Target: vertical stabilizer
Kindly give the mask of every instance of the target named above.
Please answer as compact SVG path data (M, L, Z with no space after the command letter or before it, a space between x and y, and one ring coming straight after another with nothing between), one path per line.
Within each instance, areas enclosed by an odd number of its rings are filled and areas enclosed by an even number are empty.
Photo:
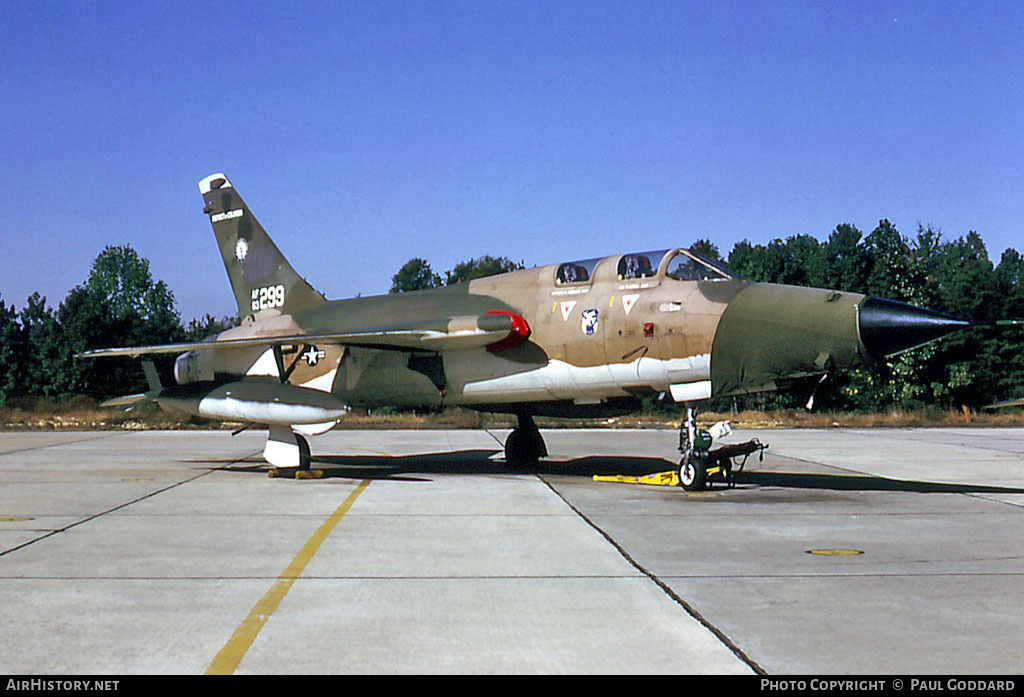
M240 318L266 310L277 310L283 313L290 313L314 307L325 302L324 297L297 274L259 223L224 174L218 172L199 181L199 188L204 200L204 212L209 215L216 239L238 306Z

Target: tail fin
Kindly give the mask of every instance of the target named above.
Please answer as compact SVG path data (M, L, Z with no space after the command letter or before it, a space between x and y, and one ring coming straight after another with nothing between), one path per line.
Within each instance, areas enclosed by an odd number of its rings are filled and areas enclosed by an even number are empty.
M197 184L204 199L204 213L209 214L217 242L238 306L240 318L267 309L277 309L284 313L290 313L314 307L325 302L325 298L297 274L253 215L224 174L218 172L203 179Z

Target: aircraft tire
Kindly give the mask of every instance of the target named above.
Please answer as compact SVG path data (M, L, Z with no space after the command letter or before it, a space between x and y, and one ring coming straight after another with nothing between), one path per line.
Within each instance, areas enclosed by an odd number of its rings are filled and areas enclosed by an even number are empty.
M516 428L508 436L505 443L505 456L507 465L515 470L536 465L539 458L539 453L534 442L520 429Z
M702 458L692 457L688 459L684 457L680 462L679 470L678 474L679 478L679 484L685 491L701 491L706 488L707 468L707 463Z
M311 453L307 438L299 434L295 434L296 441L299 449L299 470L308 471L311 465Z

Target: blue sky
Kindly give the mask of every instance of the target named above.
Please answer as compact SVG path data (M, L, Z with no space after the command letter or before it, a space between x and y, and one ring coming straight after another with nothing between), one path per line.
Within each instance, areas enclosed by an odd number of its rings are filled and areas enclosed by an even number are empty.
M54 305L86 277L92 260L107 244L132 244L175 292L183 318L236 311L195 182L212 172L225 172L298 271L330 298L385 293L396 270L414 255L427 258L438 272L483 253L536 264L714 240L725 254L742 238L758 244L800 233L824 239L838 223L851 222L866 233L887 217L906 235L929 223L953 239L976 229L996 262L1006 247L1020 248L1024 203L1024 5L1018 2L491 2L208 2L0 2L0 298L19 307L37 289Z

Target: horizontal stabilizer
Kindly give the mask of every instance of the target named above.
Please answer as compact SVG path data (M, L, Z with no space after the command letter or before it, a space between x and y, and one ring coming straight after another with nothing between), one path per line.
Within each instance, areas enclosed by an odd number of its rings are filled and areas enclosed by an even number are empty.
M109 399L103 402L99 405L101 408L134 406L152 400L154 396L151 392L121 396Z
M1024 406L1024 399L1011 399L990 404L983 407L985 409L993 409L1008 408Z

